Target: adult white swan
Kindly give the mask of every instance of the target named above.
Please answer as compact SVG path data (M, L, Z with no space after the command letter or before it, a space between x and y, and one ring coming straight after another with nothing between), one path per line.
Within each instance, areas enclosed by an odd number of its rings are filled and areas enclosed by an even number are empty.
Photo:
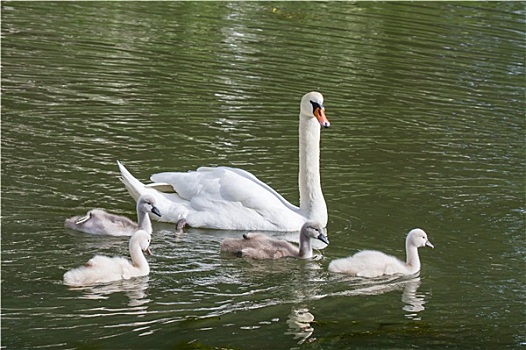
M145 185L138 180L118 161L119 167L122 175L121 179L132 196L136 200L143 194L149 193L156 198L157 206L163 215L159 220L171 222L185 221L191 227L238 230L297 231L306 221L317 221L325 228L328 219L327 208L322 191L319 168L320 146L320 126L326 128L330 126L323 104L323 96L317 92L309 92L302 97L300 106L299 129L299 179L300 207L292 205L273 189L250 173L241 169L226 167L200 167L196 171L182 172L168 172L151 175L152 184ZM172 193L166 193L168 187Z

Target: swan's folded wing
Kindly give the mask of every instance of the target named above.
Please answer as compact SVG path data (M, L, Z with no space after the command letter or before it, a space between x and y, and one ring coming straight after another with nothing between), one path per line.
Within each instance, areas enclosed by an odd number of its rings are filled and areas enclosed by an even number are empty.
M145 187L150 188L152 188L160 192L167 193L175 193L175 189L174 188L171 184L167 183L155 182L157 183L153 183L145 185Z
M271 208L278 206L284 206L293 211L298 211L297 207L291 204L269 186L258 179L253 175L241 169L225 167L202 167L196 170L184 173L170 172L155 174L151 176L151 180L157 183L167 183L171 184L180 197L200 206L206 206L207 203L230 202L237 202L248 208L258 209Z

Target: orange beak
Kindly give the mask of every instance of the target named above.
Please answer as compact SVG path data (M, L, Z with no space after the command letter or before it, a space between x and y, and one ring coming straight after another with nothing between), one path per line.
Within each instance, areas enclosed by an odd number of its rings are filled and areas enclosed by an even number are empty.
M325 111L325 109L320 107L316 107L318 108L315 108L314 113L315 116L322 127L326 128L330 127L330 123L327 118L324 111Z

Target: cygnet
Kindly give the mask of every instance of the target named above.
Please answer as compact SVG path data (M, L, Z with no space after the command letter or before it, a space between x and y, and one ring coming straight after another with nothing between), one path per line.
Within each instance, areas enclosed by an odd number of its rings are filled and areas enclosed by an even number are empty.
M64 274L63 278L66 285L77 287L95 285L135 277L148 275L150 270L148 262L145 257L143 251L150 255L151 251L149 248L151 240L151 234L143 230L137 230L131 237L129 241L129 249L132 262L122 257L111 257L96 255L83 266L70 270Z
M92 209L84 216L75 216L65 220L65 227L87 233L100 235L123 236L131 236L139 229L143 230L151 234L152 230L151 220L148 214L150 212L160 217L161 215L155 204L155 200L153 196L149 195L144 195L139 198L136 205L138 224L126 217L109 213L102 209Z
M353 276L372 278L384 275L392 275L396 274L411 275L418 273L421 267L418 251L419 247L427 246L434 248L429 240L425 231L419 228L415 228L409 232L406 238L406 263L395 257L379 251L371 250L367 250L361 251L349 257L340 259L333 260L328 267L329 271L333 272L349 274Z
M231 253L241 257L256 259L277 259L285 257L292 257L304 259L312 258L313 254L311 239L317 239L328 245L329 242L324 229L319 223L307 222L302 227L300 231L299 243L299 247L287 241L273 238L261 233L248 233L243 235L243 238L238 239L234 238L228 238L223 240L220 248L221 252Z

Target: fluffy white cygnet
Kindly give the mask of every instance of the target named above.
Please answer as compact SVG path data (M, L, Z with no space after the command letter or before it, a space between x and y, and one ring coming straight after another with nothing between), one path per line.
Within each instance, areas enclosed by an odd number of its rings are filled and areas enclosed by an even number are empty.
M145 257L143 252L151 254L149 247L151 239L151 235L147 232L143 230L138 230L132 236L129 241L129 249L132 261L121 257L111 257L96 255L83 266L71 270L65 273L63 278L66 285L73 286L87 286L105 283L140 276L148 275L150 270L148 262Z
M273 238L261 233L248 233L243 235L243 238L238 239L234 238L228 238L222 241L220 248L221 252L230 253L243 257L255 259L277 259L285 257L292 257L306 259L311 258L313 254L311 239L317 239L327 244L329 244L324 228L318 223L308 222L301 227L299 242L299 247L287 241Z
M345 273L354 276L371 278L386 275L400 274L407 275L413 275L420 271L421 265L417 248L427 246L435 248L428 239L426 232L420 228L415 228L408 233L406 240L406 263L393 256L377 251L371 250L361 251L350 257L334 260L330 263L328 268L330 272Z
M109 213L102 209L95 209L88 211L87 215L83 216L75 216L65 220L65 227L86 233L102 235L123 236L131 236L139 229L143 230L151 234L152 230L151 220L148 214L150 212L160 217L161 215L155 204L155 198L150 195L145 195L139 198L136 208L137 212L138 224L126 217Z

